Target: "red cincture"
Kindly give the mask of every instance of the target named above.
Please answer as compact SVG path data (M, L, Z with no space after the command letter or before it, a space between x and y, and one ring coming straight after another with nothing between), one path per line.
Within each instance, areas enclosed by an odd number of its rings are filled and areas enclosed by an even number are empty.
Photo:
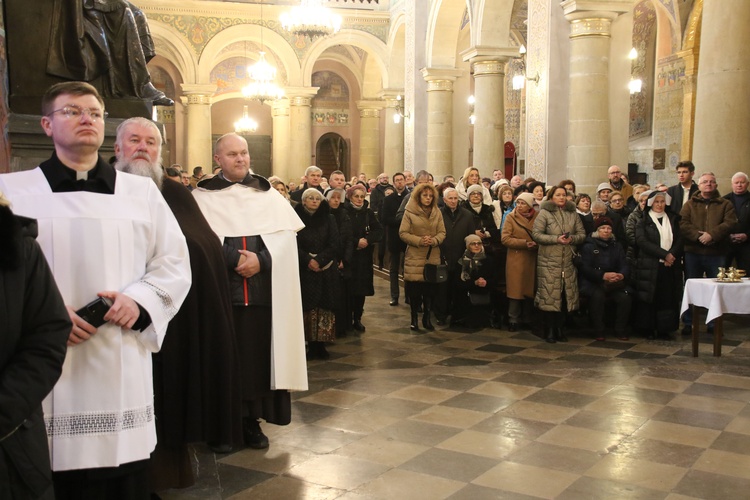
M247 306L249 305L248 288L248 284L247 282L248 278L243 278L243 285L244 301L244 305ZM247 250L247 246L246 237L243 236L242 240L243 246L243 250Z

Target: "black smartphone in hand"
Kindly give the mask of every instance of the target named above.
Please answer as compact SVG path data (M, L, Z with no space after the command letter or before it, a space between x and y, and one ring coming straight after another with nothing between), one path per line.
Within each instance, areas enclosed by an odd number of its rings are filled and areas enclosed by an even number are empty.
M76 311L76 314L93 326L97 328L105 323L104 317L105 315L112 305L112 303L109 299L102 297L98 297L98 298Z
M564 232L562 236L566 239L568 239L570 236L570 232Z

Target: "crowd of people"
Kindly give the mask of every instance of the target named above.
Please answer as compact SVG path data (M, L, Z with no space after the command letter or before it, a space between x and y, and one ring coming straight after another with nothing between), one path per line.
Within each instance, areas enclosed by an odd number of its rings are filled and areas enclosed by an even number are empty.
M695 166L688 161L677 164L675 186L630 185L618 166L612 166L594 196L578 192L571 178L552 185L534 178L505 178L499 169L486 178L472 166L458 180L448 174L438 182L425 170L346 179L345 173L309 166L299 184L253 174L246 140L237 134L224 134L214 145L215 170L207 175L197 166L190 177L177 166L162 168L160 130L149 120L131 117L118 127L113 162L107 163L98 154L104 139L104 103L94 87L77 81L52 86L43 97L41 126L54 143L53 156L34 170L0 175L0 274L4 304L0 319L10 326L0 343L0 489L2 498L147 498L153 491L190 485L194 480L187 445L204 441L218 454L244 446L263 450L270 445L261 423L290 424L291 392L307 390L307 360L330 358L326 346L351 332L363 334L366 298L375 295L374 272L388 268L390 306L399 307L402 286L409 309L409 329L415 334L448 324L460 328L505 328L512 332L534 329L535 318L542 318L538 333L549 343L568 341L575 312L586 315L592 338L672 338L681 323L689 330L692 317L678 315L684 279L715 275L719 267L733 265L745 269L750 265L750 197L747 174L734 174L730 194L720 196L714 174L705 172L694 183Z

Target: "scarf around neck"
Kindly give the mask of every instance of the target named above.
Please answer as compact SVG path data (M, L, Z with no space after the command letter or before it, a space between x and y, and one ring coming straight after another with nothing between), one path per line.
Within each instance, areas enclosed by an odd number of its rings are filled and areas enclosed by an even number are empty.
M673 234L670 221L665 212L658 214L651 210L649 210L649 216L653 221L660 235L660 247L664 250L669 251L673 242ZM660 258L660 262L664 262L664 260Z

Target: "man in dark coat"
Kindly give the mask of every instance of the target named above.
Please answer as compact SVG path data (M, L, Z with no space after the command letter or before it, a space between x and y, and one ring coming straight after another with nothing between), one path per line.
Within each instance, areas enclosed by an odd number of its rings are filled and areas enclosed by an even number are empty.
M208 442L215 451L225 453L231 451L232 445L241 441L239 375L228 280L226 275L221 243L206 221L192 195L175 182L164 182L160 163L162 136L152 121L141 118L130 118L118 126L115 147L117 170L153 178L178 222L188 244L193 284L182 306L170 323L160 352L153 355L155 409L158 441L150 465L152 492L170 488L183 488L194 484L187 443Z
M465 237L475 232L474 216L470 211L460 206L457 191L453 188L448 188L443 191L444 206L441 210L446 231L446 237L440 248L442 253L446 260L448 268L448 280L438 286L434 310L438 324L444 324L455 302L456 285L460 279L461 266L459 261L466 249Z
M41 404L60 376L66 352L66 344L72 325L68 312L41 249L33 239L36 234L36 224L32 219L16 218L0 194L0 301L3 305L0 309L0 379L0 499L52 497L50 462L47 439Z
M384 198L379 218L386 231L386 243L390 256L389 278L390 280L390 306L397 306L400 294L399 281L399 272L402 262L405 245L398 236L400 222L397 222L396 214L404 198L408 191L405 185L405 175L399 172L393 175L393 179L394 192L390 195Z
M305 183L296 190L290 193L290 198L297 202L301 202L302 195L307 188L315 188L323 194L324 190L320 185L322 178L322 170L316 166L309 166L305 172Z
M737 172L732 178L732 188L733 192L723 197L733 203L739 221L730 234L731 248L726 260L726 268L735 265L734 261L736 260L736 267L743 270L750 271L750 242L747 237L750 233L750 192L748 192L748 176L742 172Z
M694 164L690 161L680 161L676 167L676 171L678 178L678 184L672 186L667 189L667 193L671 198L671 203L667 209L676 215L680 215L681 210L683 206L695 193L698 189L697 185L693 180L695 169Z
M392 190L395 188L389 183L389 179L387 174L383 172L377 178L377 184L370 192L369 205L380 222L383 224L381 213L383 202L386 196L386 190ZM380 270L383 269L386 246L385 240L378 243L378 265Z

